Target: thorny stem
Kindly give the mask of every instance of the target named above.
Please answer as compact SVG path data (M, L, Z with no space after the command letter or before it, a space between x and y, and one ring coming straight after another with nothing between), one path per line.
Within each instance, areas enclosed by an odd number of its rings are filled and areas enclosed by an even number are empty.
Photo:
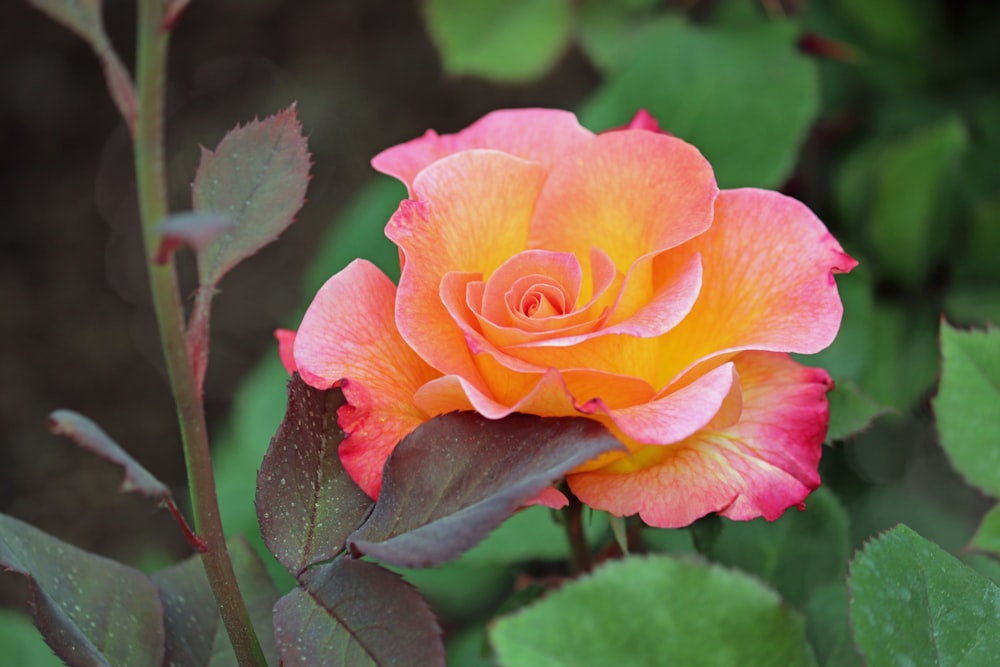
M139 0L136 78L138 105L134 146L134 155L141 222L151 291L169 378L178 414L195 518L195 528L208 550L202 554L204 566L222 618L241 667L266 667L266 661L239 590L226 544L218 507L201 392L196 382L185 341L184 317L174 263L158 266L152 261L160 238L155 228L167 215L167 192L164 161L163 122L167 52L170 32L162 26L164 0Z
M564 485L562 490L569 500L569 504L563 509L563 519L571 554L571 574L575 576L589 571L592 566L592 555L583 528L583 505L579 499L569 491L568 487Z

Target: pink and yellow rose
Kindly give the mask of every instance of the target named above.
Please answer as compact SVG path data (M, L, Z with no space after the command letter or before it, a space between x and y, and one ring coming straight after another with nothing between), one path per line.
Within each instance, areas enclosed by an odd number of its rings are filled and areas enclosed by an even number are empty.
M330 279L317 294L296 334L280 334L285 365L317 389L340 385L348 402L337 415L347 436L339 451L346 470L371 497L378 496L383 465L399 441L431 417L457 410L473 410L493 420L517 412L546 416L586 416L603 422L629 449L596 458L566 475L570 490L587 505L619 515L639 514L648 525L677 528L713 511L739 521L760 516L773 520L819 485L818 465L828 420L829 374L794 362L788 353L816 353L835 339L843 311L833 276L856 265L806 205L776 192L757 189L719 190L710 164L691 144L657 131L655 121L642 113L626 129L595 135L581 126L573 114L558 110L526 109L493 112L455 135L428 134L375 156L373 167L404 182L410 192L386 226L386 234L401 249L402 273L398 288L371 263L359 259ZM556 506L566 499L552 488L539 501Z

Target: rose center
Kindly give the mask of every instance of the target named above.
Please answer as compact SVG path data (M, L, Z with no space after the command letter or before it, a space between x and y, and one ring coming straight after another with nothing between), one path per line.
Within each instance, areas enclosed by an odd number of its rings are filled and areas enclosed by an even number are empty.
M522 297L520 310L525 316L541 318L564 314L566 310L565 305L565 295L563 291L550 285L540 285L533 288Z

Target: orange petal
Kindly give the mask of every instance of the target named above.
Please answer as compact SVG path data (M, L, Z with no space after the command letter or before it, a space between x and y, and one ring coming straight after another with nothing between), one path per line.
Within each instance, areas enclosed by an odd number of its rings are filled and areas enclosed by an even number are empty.
M553 169L540 195L532 222L530 247L559 251L569 251L584 259L593 247L601 248L610 256L620 271L624 272L639 258L651 252L673 247L706 230L712 223L713 205L718 189L710 165L694 147L676 138L640 130L624 130L601 135L569 152Z
M671 270L689 254L701 253L704 271L702 292L690 314L661 340L665 351L659 378L661 386L699 361L711 356L751 349L781 352L816 353L831 343L839 327L843 309L832 273L848 272L858 263L846 254L814 214L802 203L775 192L754 189L724 190L716 202L715 222L710 230L677 249L658 258L658 270Z
M428 418L414 403L413 397L419 387L438 375L407 346L396 330L394 320L395 285L375 266L364 260L357 260L328 280L319 291L304 316L294 341L294 361L303 380L311 386L324 390L339 384L348 403L338 411L338 422L348 436L340 445L340 455L346 470L365 492L376 498L380 487L382 468L389 455L399 441Z
M372 165L378 171L396 177L410 188L417 174L428 165L453 153L478 148L495 149L543 165L547 171L558 158L572 147L590 140L594 135L580 125L573 113L551 109L515 109L493 111L458 133L450 135L439 135L431 129L420 138L386 149L373 158Z
M647 524L659 527L682 527L714 511L738 521L763 516L770 521L777 518L789 507L800 503L819 483L818 466L828 420L827 394L833 384L824 370L799 366L786 354L763 352L743 352L734 358L742 389L742 412L736 424L715 430L710 427L670 447L647 447L600 470L571 474L567 479L574 494L591 507L624 516L638 513Z
M420 172L413 185L415 200L404 201L387 226L386 233L400 248L405 257L399 288L396 319L400 333L410 346L432 366L444 373L462 375L483 388L459 327L453 322L440 298L439 291L442 280L448 272L469 272L489 275L511 257L525 249L528 227L535 200L545 178L545 171L541 166L496 151L474 150L452 155L436 162Z

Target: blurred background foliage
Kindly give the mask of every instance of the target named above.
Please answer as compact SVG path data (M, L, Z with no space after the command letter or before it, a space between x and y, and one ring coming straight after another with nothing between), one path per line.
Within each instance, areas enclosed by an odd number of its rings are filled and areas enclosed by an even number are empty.
M833 347L803 362L828 367L839 387L831 396L831 436L821 467L826 487L809 499L809 513L791 513L775 523L726 524L712 557L759 575L806 615L809 640L822 664L856 664L846 629L845 567L849 554L876 532L902 521L952 552L966 545L991 501L959 479L938 445L929 401L940 373L938 333L941 317L964 328L1000 322L1000 53L1000 4L986 0L482 0L368 1L195 0L173 39L168 127L174 208L190 208L189 187L200 144L214 146L229 126L297 102L315 160L308 205L285 237L228 276L216 301L208 391L224 520L230 532L257 536L252 501L256 469L285 408L285 378L270 335L276 326L293 327L318 286L355 257L367 257L398 278L397 252L380 231L406 190L367 167L372 154L427 130L457 131L495 107L550 106L574 109L593 131L623 125L639 107L648 109L665 129L701 148L724 186L778 188L811 206L862 266L838 280L846 309L841 334ZM172 406L162 374L141 264L128 143L87 46L17 1L0 6L0 175L10 221L0 243L0 429L5 455L0 471L0 509L87 549L153 569L185 555L185 544L167 517L133 498L116 495L118 471L46 435L45 414L62 406L89 414L159 478L180 489L185 482ZM482 624L515 589L531 594L528 582L557 572L565 551L561 530L541 508L521 513L469 555L442 568L409 575L436 604L451 638L453 664L481 665ZM104 11L112 38L129 61L134 10L126 0L109 0ZM0 617L0 655L48 655L23 643L19 615ZM688 533L649 530L646 545L653 550L692 551ZM0 576L0 604L20 609L24 588L10 575ZM606 521L595 515L591 527L595 546L607 537ZM807 574L781 566L785 562L810 562ZM995 562L973 558L973 564L996 575ZM16 664L49 664L27 656Z

